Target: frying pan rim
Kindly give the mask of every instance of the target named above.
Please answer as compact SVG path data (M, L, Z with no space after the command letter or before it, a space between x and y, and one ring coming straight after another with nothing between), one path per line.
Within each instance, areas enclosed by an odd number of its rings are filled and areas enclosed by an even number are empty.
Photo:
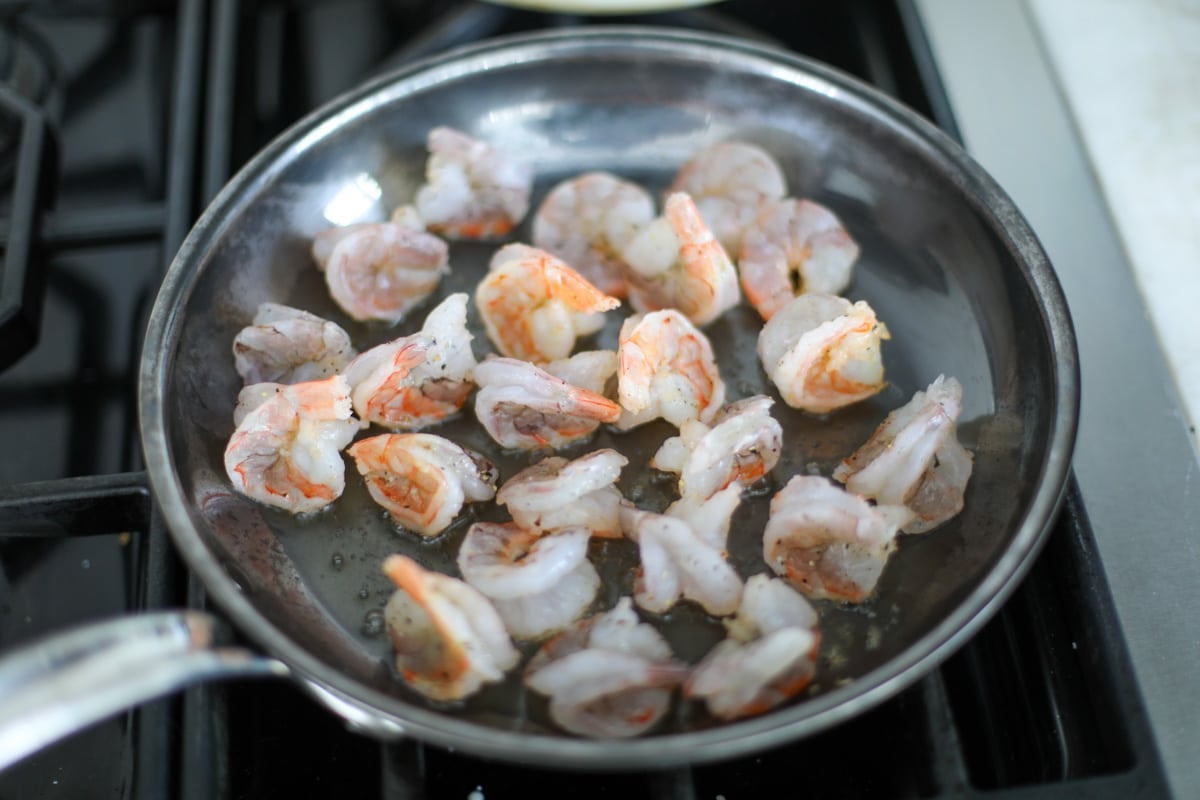
M165 275L149 319L139 374L139 416L149 481L177 549L235 625L265 651L285 663L302 685L313 684L338 698L381 720L380 730L398 728L422 740L488 757L577 769L624 769L725 759L812 734L855 716L902 691L954 652L986 622L1020 583L1042 546L1065 491L1078 420L1079 374L1077 347L1064 295L1050 263L1027 222L996 182L950 138L907 107L833 67L775 48L722 35L640 26L599 26L499 37L422 60L372 80L318 108L285 130L247 162L209 204L185 239ZM185 308L213 245L262 185L330 132L366 114L389 98L444 83L486 65L492 67L604 49L658 55L702 56L727 64L788 72L784 80L825 87L872 112L890 131L932 151L985 222L1011 252L1036 300L1051 355L1053 397L1047 442L1035 491L1010 543L978 585L944 619L886 663L852 683L770 714L703 730L624 741L601 742L499 730L429 710L367 687L309 653L261 614L204 543L191 518L191 508L171 457L165 408L167 366L178 349Z

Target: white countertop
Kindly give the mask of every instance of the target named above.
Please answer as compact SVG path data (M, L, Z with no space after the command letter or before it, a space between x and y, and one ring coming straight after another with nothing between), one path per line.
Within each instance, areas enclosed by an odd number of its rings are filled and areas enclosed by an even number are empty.
M1016 0L914 0L965 146L1010 194L1037 233L1060 279L1076 329L1081 380L1081 408L1072 470L1149 724L1173 797L1200 798L1200 764L1195 746L1200 707L1200 581L1200 475L1195 428L1200 421L1200 323L1190 322L1200 295L1200 107L1200 2L1194 0Z
M1194 441L1200 421L1200 45L1200 0L1028 0L1028 4L1102 191L1184 403Z

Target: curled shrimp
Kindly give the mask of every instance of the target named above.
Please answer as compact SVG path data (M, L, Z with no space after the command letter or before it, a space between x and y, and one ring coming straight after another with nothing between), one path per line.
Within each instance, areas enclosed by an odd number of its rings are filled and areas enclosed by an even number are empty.
M488 272L495 271L507 263L522 260L543 258L547 256L557 257L545 250L522 242L511 242L496 249L488 263Z
M623 412L617 427L628 429L660 417L677 426L690 419L710 422L724 401L725 392L710 341L678 311L669 309L630 317L623 323L619 336L618 363L618 396Z
M359 428L359 421L353 418L348 385L343 377L336 375L327 379L287 385L271 383L252 384L241 389L235 414L235 430L227 445L224 456L226 473L237 491L259 502L295 513L314 512L333 502L344 490L344 464L340 452L353 438Z
M424 696L440 701L460 700L473 694L486 684L499 682L520 657L494 607L480 592L458 579L424 569L408 557L393 555L385 559L382 570L397 587L384 609L384 620L394 647L397 672L405 683Z
M492 268L476 289L475 299L490 339L502 354L536 363L543 363L569 356L577 337L594 333L603 326L603 312L620 306L620 301L603 293L563 261L542 250L521 245L519 249L503 249L500 254L515 256L492 260Z
M340 326L306 311L275 303L265 302L258 307L251 325L244 328L234 337L233 348L236 370L247 385L267 382L288 384L327 378L341 371L356 355L349 336Z
M549 709L551 718L564 729L577 735L600 739L631 738L650 730L668 710L672 691L687 675L687 667L675 660L668 644L654 628L639 621L628 597L622 597L611 611L582 620L572 628L548 641L531 660L525 674L525 682L531 689L550 698Z
M757 348L763 367L789 406L814 413L826 413L873 396L884 388L881 341L890 338L886 327L864 300L851 304L847 299L828 295L808 294L796 297L766 323L760 333Z
M853 267L859 256L859 247L832 212L823 206L809 200L786 199L767 204L746 231L739 252L738 267L742 287L749 301L764 319L768 320L799 293L839 294L849 286Z
M420 216L432 231L458 239L494 239L508 234L528 211L533 175L530 167L514 156L447 126L431 129L427 139L429 157L426 167L426 182L417 190L415 204Z
M616 375L618 364L617 352L608 350L581 351L565 359L558 359L541 366L546 372L574 386L602 395L610 396L609 381Z
M822 476L796 476L772 498L769 517L763 536L763 556L769 567L810 598L824 598L861 603L871 595L894 548L897 529L909 520L911 512L901 506L873 506L860 496L847 492Z
M346 236L359 231L368 230L381 223L375 222L358 222L319 230L314 236L311 247L311 254L318 268L323 271L326 269L334 248ZM387 222L417 232L424 232L427 228L413 205L402 205L395 209Z
M449 296L430 312L420 332L378 346L362 353L347 366L344 373L353 388L352 395L355 409L362 421L379 424L393 430L414 430L442 421L460 410L473 388L473 372L476 362L470 344L473 338L466 326L466 293L457 293Z
M617 421L622 411L616 403L597 393L574 386L527 362L509 358L489 356L475 369L475 380L480 388L475 400L476 417L491 437L503 447L523 449L560 448L589 437L601 423Z
M313 256L319 268L323 269L331 296L344 311L357 321L378 320L394 324L404 318L409 311L432 293L448 270L448 247L441 239L422 230L390 222L356 224L315 237L313 245Z
M738 303L740 296L737 273L727 253L705 223L690 196L684 193L673 193L666 199L663 216L642 227L622 253L627 264L626 277L630 302L636 311L645 312L668 308L678 309L695 325L707 324Z
M816 657L820 639L817 614L809 603L781 580L759 574L748 579L737 615L725 623L730 635L710 651L692 672L684 686L684 696L704 699L711 713L722 719L729 720L762 713L795 696L811 682L816 670Z
M739 484L732 484L704 499L696 495L685 495L670 504L665 512L666 516L678 519L686 523L695 535L712 548L726 555L726 543L733 514L740 504L742 488Z
M471 526L464 538L457 557L457 563L465 581L490 599L510 633L518 639L536 639L566 627L581 616L594 599L601 583L599 576L586 557L590 533L586 528L567 528L549 533L523 528L514 522L504 523L478 522Z
M557 457L548 457L512 476L497 492L496 503L506 506L514 521L526 529L548 531L570 528L585 528L593 537L618 538L622 535L619 513L621 494L615 485L628 459L613 449L600 449L572 461Z
M753 222L760 207L767 202L783 198L786 193L786 185L782 169L772 156L760 147L745 142L727 141L710 146L693 156L677 173L671 191L685 192L693 197L705 221L729 253L738 253L744 230Z
M411 204L404 204L395 208L389 218L389 221L394 224L420 231L425 231L427 227L415 205Z
M722 553L681 519L638 509L625 502L620 511L623 530L627 536L637 542L641 564L635 582L634 601L645 610L664 614L680 599L692 600L714 616L730 615L737 609L742 593L742 581Z
M480 455L438 436L420 433L378 435L355 442L348 450L373 499L388 511L395 523L424 537L435 537L450 525L467 502L478 502L494 498L498 473L494 466Z
M655 216L654 202L650 194L640 186L603 172L590 172L558 184L549 192L534 216L532 235L533 244L563 259L600 290L613 297L624 297L626 293L622 252L640 228L650 222Z
M711 427L697 420L689 420L680 426L680 436L668 438L649 462L652 467L680 475L679 487L681 495L704 500L733 483L749 487L767 474L778 462L782 449L782 427L769 413L774 401L769 397L757 395L726 406L714 417Z
M965 488L973 468L972 455L958 442L955 423L961 411L962 387L956 379L940 376L924 391L917 391L906 405L890 413L865 444L838 466L832 477L846 485L848 490L873 499L882 504L904 505L914 513L913 519L901 528L906 533L926 532L954 516L963 508Z

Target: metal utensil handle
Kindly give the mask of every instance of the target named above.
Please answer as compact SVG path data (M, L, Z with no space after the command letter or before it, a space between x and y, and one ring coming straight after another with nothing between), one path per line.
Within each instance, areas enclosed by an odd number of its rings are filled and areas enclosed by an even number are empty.
M127 617L77 628L23 648L0 660L0 771L45 746L106 717L200 681L217 678L289 674L284 663L239 648L214 646L215 619L211 615L192 611L168 611Z

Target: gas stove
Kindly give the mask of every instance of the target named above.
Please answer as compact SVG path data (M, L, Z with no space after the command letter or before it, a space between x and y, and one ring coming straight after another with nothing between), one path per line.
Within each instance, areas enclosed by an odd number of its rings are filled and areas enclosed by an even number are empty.
M486 37L550 27L617 22L708 30L771 43L833 65L874 84L979 149L979 103L970 99L972 64L963 59L962 14L939 2L813 4L800 14L786 4L733 0L709 7L618 19L542 14L481 3L186 0L179 2L79 2L23 3L2 12L0 63L19 57L21 78L0 91L0 236L4 252L0 426L8 450L0 465L0 653L77 623L156 608L208 606L202 589L180 564L148 493L137 441L136 368L148 311L163 272L193 221L233 172L287 125L348 88L418 58ZM1112 450L1094 409L1110 410L1088 368L1096 310L1079 307L1078 254L1035 199L1027 210L1064 279L1084 347L1085 411L1076 475L1045 549L1021 587L994 619L956 655L911 688L865 714L823 734L754 756L688 768L590 775L497 764L409 741L382 743L360 735L288 682L239 681L203 686L100 723L0 773L0 797L247 798L349 795L386 798L513 796L536 785L557 796L667 798L756 797L786 785L823 795L906 797L1157 797L1200 787L1196 773L1177 763L1161 704L1161 677L1146 665L1145 603L1130 599L1126 552L1113 544L1117 531L1141 529L1104 492ZM1128 343L1120 352L1143 373L1155 365ZM1000 162L996 177L1024 189Z

